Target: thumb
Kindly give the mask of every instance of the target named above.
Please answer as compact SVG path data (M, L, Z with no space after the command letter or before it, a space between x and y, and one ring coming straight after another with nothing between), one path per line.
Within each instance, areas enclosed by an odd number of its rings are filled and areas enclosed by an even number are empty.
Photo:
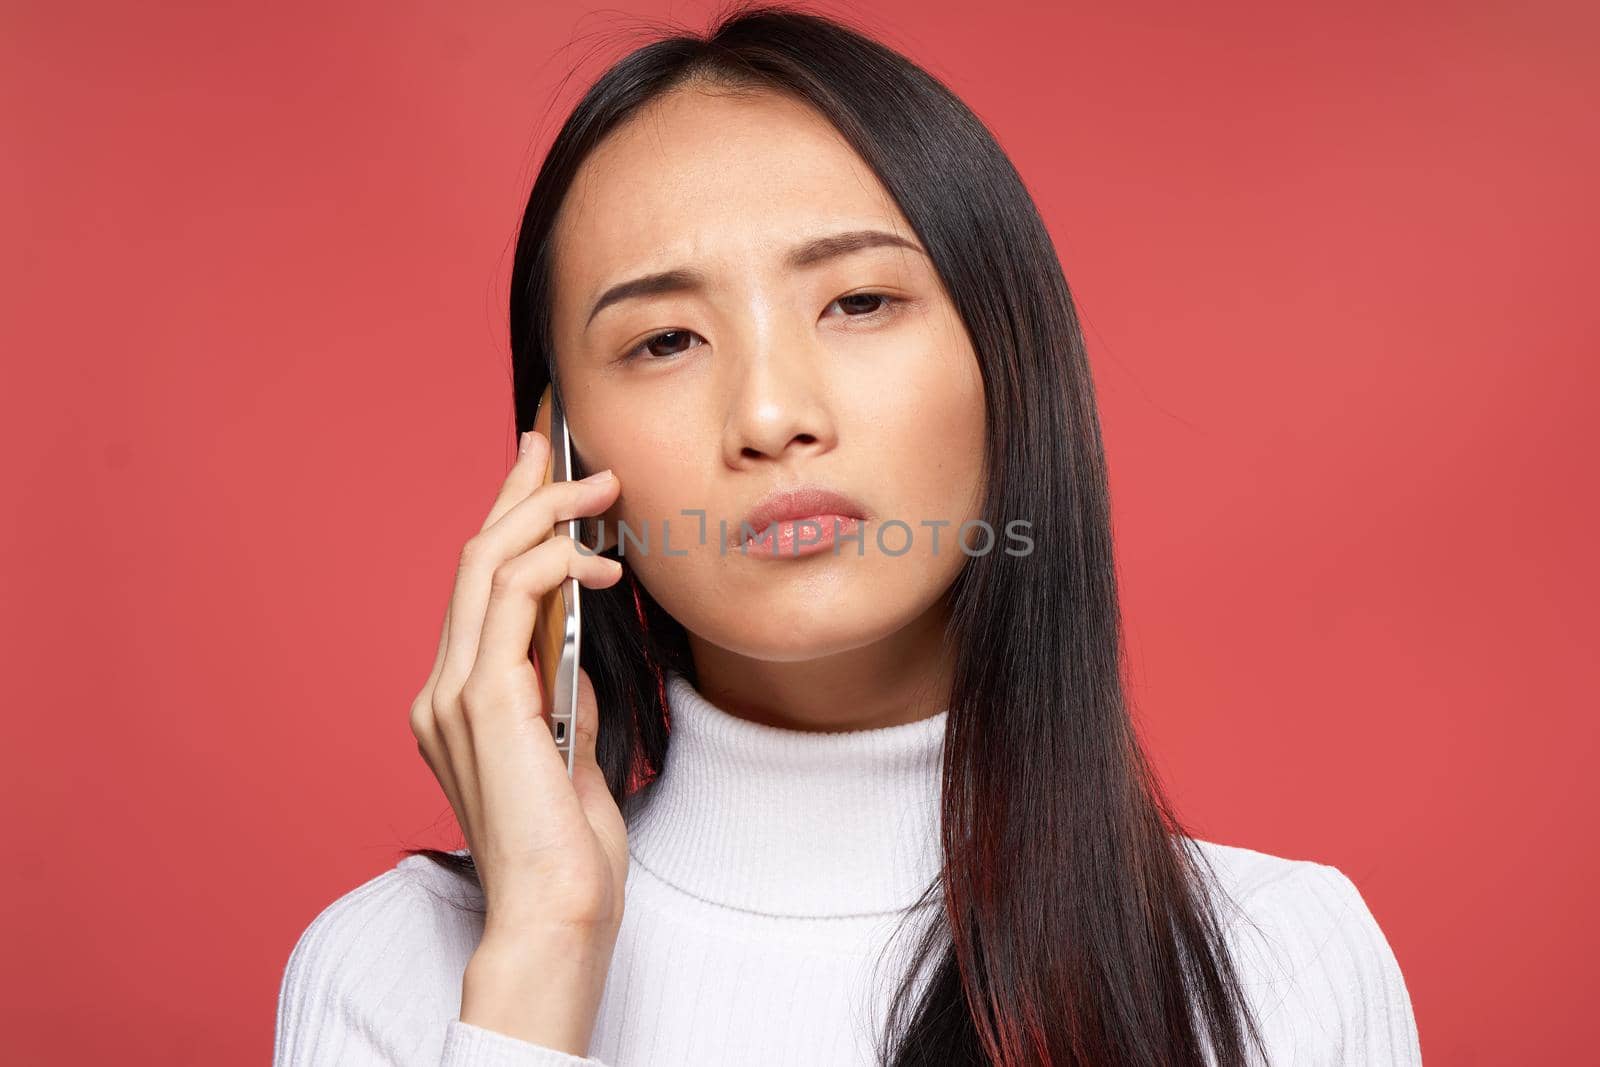
M579 667L578 672L578 720L573 726L573 776L577 775L579 766L585 766L598 772L600 766L595 759L595 740L600 734L600 704L595 697L594 681L589 681L589 672Z
M596 693L587 672L580 667L578 674L578 720L574 728L573 787L585 815L613 864L618 886L624 881L627 864L627 833L625 821L597 763L596 746L600 717Z

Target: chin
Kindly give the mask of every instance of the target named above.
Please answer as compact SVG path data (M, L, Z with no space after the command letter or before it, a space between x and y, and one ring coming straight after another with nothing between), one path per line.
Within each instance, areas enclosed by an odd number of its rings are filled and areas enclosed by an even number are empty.
M766 662L805 662L843 653L883 640L909 621L884 612L882 603L871 610L853 599L850 603L835 605L800 599L773 598L763 608L747 602L736 616L721 615L712 625L698 630L707 640L739 656Z
M661 584L646 576L660 605L690 631L708 643L749 659L772 662L801 662L844 653L889 638L921 617L946 582L913 561L815 557L797 560L672 560L692 565L678 568L662 567Z
M844 653L871 643L880 635L863 633L845 634L821 634L792 630L790 631L758 634L737 633L721 640L711 638L718 646L733 654L752 660L770 663L786 663L809 662Z

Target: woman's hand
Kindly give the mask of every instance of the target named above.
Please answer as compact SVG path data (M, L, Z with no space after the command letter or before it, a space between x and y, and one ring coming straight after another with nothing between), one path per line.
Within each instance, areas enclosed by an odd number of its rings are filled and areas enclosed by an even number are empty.
M539 600L570 576L589 587L607 588L622 576L620 562L580 551L570 536L552 535L557 521L601 513L615 501L621 487L614 475L596 475L583 481L543 484L551 444L546 436L530 430L483 526L464 546L432 673L411 706L410 723L421 754L448 797L475 861L487 907L484 934L464 977L461 1020L583 1056L620 924L628 860L625 823L594 759L598 714L592 682L581 669L571 778L552 736L530 650Z

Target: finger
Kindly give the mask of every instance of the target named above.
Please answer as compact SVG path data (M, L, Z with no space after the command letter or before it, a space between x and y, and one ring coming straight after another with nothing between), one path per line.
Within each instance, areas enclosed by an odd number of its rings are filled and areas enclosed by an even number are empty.
M481 629L481 616L472 612L469 623L456 628L461 579L468 569L465 553L458 565L455 585L447 603L435 658L422 694L412 710L412 728L419 741L419 750L450 801L464 834L469 834L477 797L462 792L461 783L475 780L470 734L457 705L459 681L454 679L440 691L453 631L459 645L470 646ZM503 482L479 533L493 525L520 500L527 498L549 475L550 444L547 436L531 430L520 435L518 455L507 477ZM458 669L458 680L471 667L469 662ZM443 715L433 709L448 706Z
M464 836L470 840L468 833L470 822L447 749L436 728L430 727L425 732L413 731L417 738L417 746L420 757L439 783L441 788Z
M451 619L450 598L447 599L440 627L435 657L418 699L428 695L435 688L446 654ZM415 714L419 705L415 700L413 706L413 726L417 725Z
M463 834L470 848L475 851L478 845L477 834L482 806L478 780L478 770L468 717L459 693L436 686L429 697L434 741L426 749L425 756L450 798Z
M598 701L592 682L586 670L580 667L578 671L578 692L576 721L574 725L574 756L572 778L575 790L585 811L605 810L596 806L602 793L609 794L609 789L597 764L596 749L598 732L600 727Z
M614 476L598 482L560 482L546 485L514 505L495 523L471 539L463 549L451 606L452 621L439 683L448 689L458 689L475 665L484 616L494 572L507 561L518 557L551 538L556 522L606 509L620 491L620 484Z
M611 507L620 494L620 482L610 470L593 473L583 480L548 483L512 505L490 526L485 528L474 540L497 548L509 548L506 558L529 548L545 539L559 521L592 517Z
M421 689L412 702L409 713L409 725L418 745L419 753L430 770L440 782L441 787L459 818L458 793L455 777L445 756L444 743L435 720L432 707L433 695L445 658L451 617L450 600L447 596L440 628L435 657L428 676Z
M501 567L550 539L556 519L572 517L607 507L621 489L616 478L596 482L563 482L546 485L515 505L490 527L473 538L463 549L448 615L449 623L444 659L434 682L432 705L443 752L437 761L449 767L442 780L453 779L460 811L468 823L462 828L469 836L483 806L478 749L460 697L468 678L480 673L477 662L494 576ZM606 586L617 578L605 580L604 567L620 572L620 563L584 553L588 566L572 574L583 580L598 576ZM527 651L531 636L521 642L522 665L506 669L532 670ZM552 578L539 595L553 587L559 578ZM531 627L533 610L529 607L527 622Z
M459 784L448 757L447 743L440 731L433 710L434 695L445 655L450 618L450 610L447 604L435 658L428 678L412 704L410 711L410 729L418 744L419 754L437 779L459 821L464 817L464 810L460 805Z
M520 436L518 455L501 486L481 528L486 529L517 503L527 497L548 480L550 471L551 445L548 436L530 429Z
M451 592L447 597L437 645L435 658L424 686L424 690L432 690L437 684L445 660L451 624L452 613L451 609L454 596L453 585Z
M482 832L486 842L502 856L524 848L542 849L563 846L565 842L527 837L526 812L551 810L577 802L547 722L537 674L528 651L533 636L538 600L570 576L592 587L607 587L622 577L620 565L606 558L582 554L570 537L560 535L496 569L478 657L463 692L463 704L468 707L479 799L486 816ZM571 828L579 822L571 818L548 821L544 826ZM498 813L513 813L499 826Z
M572 825L571 812L561 812L562 805L575 803L568 788L565 801L555 783L566 775L547 724L529 711L540 706L536 676L531 669L472 676L462 693L463 720L470 735L471 761L475 769L470 787L473 794L473 849L483 867L500 872L519 870L536 855L564 846L555 829Z
M578 679L577 721L574 725L575 743L574 763L597 768L596 745L599 725L597 697L591 680L586 670L579 666Z
M502 672L534 671L529 654L541 598L555 590L559 583L570 577L591 588L607 588L622 578L622 564L617 560L580 551L577 541L562 533L500 566L493 575L473 671L492 676Z

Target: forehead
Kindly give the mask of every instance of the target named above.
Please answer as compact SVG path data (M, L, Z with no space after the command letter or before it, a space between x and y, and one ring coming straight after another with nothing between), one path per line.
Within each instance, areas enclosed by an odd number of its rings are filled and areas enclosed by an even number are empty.
M748 267L753 258L775 258L803 238L844 228L881 227L915 240L908 224L873 172L828 121L802 102L774 93L733 95L683 88L657 99L611 133L583 163L557 217L553 242L558 303L581 299L621 275L690 262L715 273L717 261Z

